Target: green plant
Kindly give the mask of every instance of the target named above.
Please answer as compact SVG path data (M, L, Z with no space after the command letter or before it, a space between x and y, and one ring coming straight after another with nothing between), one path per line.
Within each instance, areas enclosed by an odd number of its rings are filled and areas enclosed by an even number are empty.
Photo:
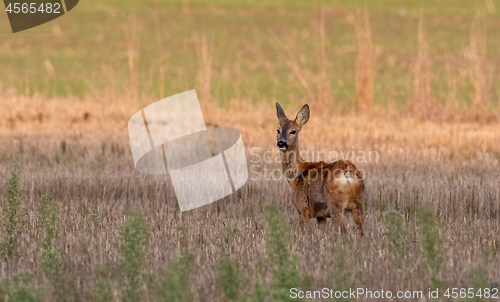
M42 270L47 278L51 278L57 270L61 269L63 265L61 258L56 248L54 247L52 242L56 234L56 229L58 222L59 205L55 204L50 194L41 195L37 208L39 217L38 218L39 227L42 239L41 261L42 265Z
M32 281L32 276L27 273L23 273L15 277L3 281L1 285L1 292L0 301L33 302L38 302L44 301L44 288L40 286L35 286Z
M236 261L232 260L230 256L234 247L234 240L235 232L233 228L226 226L225 231L222 249L226 254L223 258L219 259L217 265L217 280L221 285L227 298L231 301L236 301L239 299L241 291L241 286L245 281L244 272L239 269Z
M93 301L100 302L105 302L114 301L113 296L112 289L113 291L111 279L106 278L101 278L98 283L96 288L94 290L92 295L93 297Z
M192 301L193 297L189 287L189 283L191 275L191 264L195 256L186 250L183 250L180 257L171 266L160 279L159 282L158 301L178 302L187 301Z
M389 249L393 256L393 260L391 260L398 268L402 267L404 259L404 254L406 246L408 243L408 237L403 235L402 233L405 220L404 216L398 212L394 210L390 210L384 213L383 218L386 228L386 232L383 234L388 238L389 244Z
M336 244L333 250L330 255L332 258L332 270L330 271L329 278L331 281L333 287L337 291L349 291L349 288L354 288L355 283L352 277L354 261L352 256L353 252L352 247L350 242L346 240L342 240Z
M150 234L149 225L144 215L136 213L128 217L121 231L121 240L120 251L121 263L125 280L125 290L123 298L124 301L139 301L141 297L142 291L140 288L143 277L143 271L145 251L149 241Z
M99 215L95 214L90 214L88 217L89 224L88 222L89 227L95 227L99 226L101 222L100 219ZM90 223L91 221L92 223L92 224Z
M237 266L237 262L233 260L228 256L226 256L218 261L217 270L217 279L223 288L225 294L227 298L231 301L237 301L240 295L241 291L241 286L244 281L244 277L243 273Z
M19 178L20 171L18 167L14 166L11 170L11 177L6 182L6 199L4 202L4 210L3 225L7 235L2 245L2 256L11 257L14 253L20 236L22 232L23 223L25 223L24 216L20 211L22 202L21 191L19 184L20 179Z
M269 283L267 289L273 301L288 301L297 300L290 297L290 289L299 287L301 283L299 271L298 259L291 254L288 246L289 242L288 221L287 216L280 211L278 203L274 201L265 208L266 233L266 249L270 264L272 268L273 277Z
M489 301L490 299L484 297L484 289L489 288L491 294L491 289L495 286L488 280L488 268L491 267L494 256L494 249L490 248L483 252L480 258L475 267L473 277L470 284L469 288L474 288L474 292L476 293L480 292L482 295L476 295L471 299L461 299L461 301Z
M425 209L421 208L418 209L416 214L417 222L419 226L420 240L422 246L424 259L425 259L425 264L430 271L432 276L431 279L433 286L437 288L440 284L439 275L440 269L443 262L442 249L442 239L440 238L439 229L436 224L433 214Z

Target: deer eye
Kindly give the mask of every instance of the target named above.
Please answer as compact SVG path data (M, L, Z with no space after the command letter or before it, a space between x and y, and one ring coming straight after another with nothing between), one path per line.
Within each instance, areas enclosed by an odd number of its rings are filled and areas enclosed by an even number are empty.
M296 134L296 132L297 131L293 130L289 133L294 134Z
M277 131L278 135L280 132L279 128Z

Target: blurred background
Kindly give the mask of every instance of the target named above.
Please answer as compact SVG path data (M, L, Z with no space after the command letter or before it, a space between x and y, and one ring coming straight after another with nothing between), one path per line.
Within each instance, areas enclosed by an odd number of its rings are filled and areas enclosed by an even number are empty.
M339 112L367 111L376 113L413 108L417 111L435 109L465 113L471 108L497 114L500 95L500 78L498 73L500 4L497 0L463 1L404 1L392 0L371 2L338 0L334 1L204 1L100 1L89 0L80 2L77 9L49 23L15 34L11 34L6 14L0 20L0 98L16 96L31 97L38 96L44 99L69 98L76 100L100 100L106 102L118 100L157 100L195 87L202 102L211 102L226 109L236 102L251 104L298 103L317 101Z

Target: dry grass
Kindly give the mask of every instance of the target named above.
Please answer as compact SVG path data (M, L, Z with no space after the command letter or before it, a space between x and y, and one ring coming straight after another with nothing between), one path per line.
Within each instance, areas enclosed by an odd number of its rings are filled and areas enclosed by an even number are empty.
M470 33L470 47L465 50L465 55L470 65L469 70L470 77L474 88L474 92L472 96L472 104L473 110L481 112L488 108L488 96L490 89L491 77L495 71L496 61L494 61L488 68L487 64L486 39L484 20L484 12L478 11L472 21Z
M83 103L71 106L63 100L38 100L18 98L5 112L16 119L12 129L2 127L0 174L4 183L13 164L22 166L23 208L29 218L14 258L4 260L2 279L10 278L22 272L32 272L38 284L54 284L75 300L92 300L103 266L109 275L113 296L121 300L120 283L114 272L120 271L120 231L126 219L126 212L135 211L145 214L152 234L146 253L145 271L160 276L185 248L195 255L189 287L195 301L222 301L226 299L217 278L217 261L224 256L224 237L229 227L234 231L234 246L231 257L249 280L254 280L258 263L266 263L266 240L263 216L265 205L275 199L289 219L290 249L299 259L301 275L311 281L305 289L338 288L340 280L335 277L339 248L348 242L352 250L348 256L342 254L348 266L343 274L355 286L389 290L427 290L432 282L430 273L423 264L427 259L415 234L419 225L412 219L408 219L401 234L410 241L404 252L403 267L394 266L395 258L387 237L383 214L392 209L404 214L414 215L417 207L427 207L435 217L443 244L439 253L445 260L438 272L442 286L466 287L474 282L483 251L493 248L496 254L483 276L491 283L498 282L500 276L498 263L500 209L498 179L500 152L498 124L420 122L416 119L382 119L332 115L329 108L311 107L311 119L301 134L301 149L311 151L378 151L378 161L356 164L367 172L365 237L361 240L356 235L353 223L349 217L350 234L340 240L330 224L326 232L319 232L314 224L310 233L303 234L297 226L298 216L291 202L291 192L284 180L272 180L271 170L282 168L280 162L258 163L251 169L262 174L265 166L269 170L266 175L269 180L249 180L240 192L215 203L180 215L171 183L168 177L140 174L133 168L126 130L127 119L133 112L133 104L115 104ZM269 150L277 157L274 134L277 123L274 111L270 107L250 112L212 108L204 112L207 122L217 121L218 125L235 127L242 132L249 161ZM60 207L59 222L54 243L65 266L64 280L46 281L41 274L39 259L40 241L36 225L38 193L51 193ZM87 122L80 115L85 111L92 112ZM142 300L155 301L150 291ZM43 120L36 120L37 112L43 112ZM240 289L252 292L252 284ZM264 281L273 275L264 274ZM1 185L0 194L6 194Z
M354 19L354 24L357 43L357 50L356 73L355 79L356 87L356 95L359 112L371 113L372 108L374 88L374 74L373 70L374 50L372 41L371 26L367 7L365 7L364 11L357 13Z
M206 103L210 103L211 97L212 66L212 54L214 45L214 41L209 41L205 33L200 36L196 38L196 45L198 57L199 71L197 77L198 85L201 91L200 100Z
M326 52L326 41L325 18L325 8L322 8L319 12L319 21L313 24L317 29L317 40L315 44L315 53L318 66L319 81L318 82L318 90L319 102L322 104L333 104L334 102L332 95L331 86L331 77L329 77L328 72L327 64L329 61Z
M412 110L419 115L425 115L426 113L432 105L431 100L431 90L432 74L430 70L430 62L428 50L428 46L425 35L424 22L423 20L424 16L423 10L421 10L418 23L418 49L417 58L415 66L414 91L412 106ZM449 85L454 85L450 79ZM453 90L453 86L449 87Z
M488 54L482 17L475 17L467 50L433 52L422 13L397 20L418 20L417 56L414 50L378 47L375 37L385 15L364 11L353 17L354 33L335 40L330 36L349 11L334 12L326 7L307 15L306 22L284 26L280 23L302 16L299 10L277 8L272 13L244 8L204 7L184 0L169 18L154 14L145 18L140 12L121 15L110 6L98 4L107 17L124 27L115 42L124 52L94 68L96 77L104 82L102 90L95 82L83 97L49 98L47 91L18 93L12 87L0 87L0 183L5 184L13 164L21 168L22 211L27 219L13 255L2 258L0 277L0 301L5 300L9 282L30 274L31 286L45 288L45 301L130 300L124 288L135 271L123 263L124 230L136 212L144 214L148 223L149 245L137 248L145 255L132 293L141 293L142 301L157 301L163 279L188 288L182 294L196 301L228 301L227 286L221 279L221 258L237 268L239 300L262 301L254 297L260 280L262 286L273 284L278 273L268 260L273 257L266 206L275 200L286 217L287 250L298 260L301 281L296 286L306 290L329 288L364 287L373 290L426 290L430 287L494 287L500 281L500 189L498 185L500 160L500 135L496 93L495 61ZM167 96L196 86L207 126L234 127L241 132L247 151L251 178L240 191L220 201L180 215L169 176L138 174L133 165L127 131L127 120L142 107ZM366 172L366 218L364 239L356 236L352 220L348 217L349 235L338 236L330 223L326 232L319 232L314 224L308 233L300 232L297 213L291 202L291 190L284 180L274 180L282 167L274 136L278 125L273 102L289 102L285 107L290 116L306 101L311 107L311 119L301 133L301 148L316 160L333 160L335 156L353 156L357 166ZM44 274L43 243L37 195L50 193L59 207L53 244L62 264L55 275ZM191 27L209 11L229 22L251 20L244 28L246 37L239 41L233 33L209 31L193 36ZM282 15L279 26L259 28L252 15ZM43 59L44 74L53 80L60 72L55 60ZM0 48L8 52L24 41L4 41ZM224 89L230 90L228 106L217 107ZM357 152L376 152L372 161L362 162ZM390 95L387 105L403 100L403 106L382 106L381 96ZM406 99L410 99L413 85L415 110L406 110ZM438 93L432 79L444 81L446 88ZM399 78L414 73L398 92ZM177 271L187 271L187 280L174 278ZM492 1L485 1L489 14L497 10ZM0 238L5 238L6 219L2 222ZM158 20L170 20L168 32ZM189 35L171 34L188 27ZM0 184L0 197L5 196L7 188ZM265 155L272 162L254 162ZM438 104L441 92L446 106ZM375 79L384 85L377 91ZM216 40L225 35L235 40ZM152 19L157 27L147 27ZM181 265L188 259L189 269ZM442 67L441 80L436 70ZM153 35L155 43L146 43ZM182 20L175 19L182 10ZM165 49L166 44L179 46ZM468 113L469 106L478 109Z

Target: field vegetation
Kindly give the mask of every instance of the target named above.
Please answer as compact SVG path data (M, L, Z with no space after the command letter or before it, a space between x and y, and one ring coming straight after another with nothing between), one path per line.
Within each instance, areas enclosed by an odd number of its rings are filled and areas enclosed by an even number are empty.
M446 288L498 289L500 280L500 100L499 49L500 3L494 0L476 1L403 2L395 0L364 2L338 0L330 2L276 1L87 1L82 1L69 14L31 30L15 34L2 33L0 43L0 301L291 301L290 288L305 290L364 288L374 291L423 291L422 300L428 300L427 291L440 288L440 301ZM169 176L139 174L133 165L127 131L127 120L141 108L160 99L195 87L207 125L234 127L241 132L247 153L250 180L236 193L204 207L180 214ZM305 102L311 106L311 118L300 134L301 149L316 160L330 160L331 150L348 157L365 172L366 182L364 238L358 237L352 218L348 214L348 234L341 237L329 222L323 233L314 222L309 230L301 232L288 184L277 176L281 168L275 134L278 124L273 104L280 101L290 119ZM361 152L377 154L370 159L356 157ZM8 29L7 18L0 19L0 28ZM487 301L484 295L474 300Z

